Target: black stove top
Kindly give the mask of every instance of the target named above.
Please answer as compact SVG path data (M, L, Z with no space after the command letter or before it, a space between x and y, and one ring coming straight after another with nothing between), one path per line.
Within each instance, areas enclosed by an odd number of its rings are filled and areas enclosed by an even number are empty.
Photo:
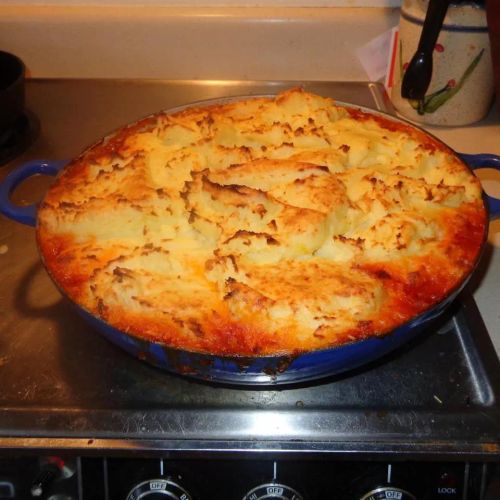
M259 451L287 452L294 451L378 454L385 451L406 453L412 456L458 454L479 457L498 454L500 377L498 361L474 302L465 294L432 329L410 344L375 363L342 375L303 385L264 389L235 388L195 381L166 373L131 357L95 333L62 300L50 307L59 319L56 331L39 332L38 338L23 335L22 331L2 335L0 445L7 447L51 448L60 446L89 451L97 449L120 450L176 450L188 455L200 450L223 451Z
M39 261L32 229L0 219L4 250L0 270L0 388L0 449L46 450L53 449L76 450L81 453L146 451L161 454L169 450L186 456L208 451L212 453L268 453L349 454L355 452L362 456L399 453L409 457L465 456L491 460L500 455L500 364L470 293L465 293L431 329L402 349L370 365L339 376L301 385L276 388L239 388L194 381L164 372L133 358L106 341L81 320L53 286ZM275 92L292 84L285 82L184 82L32 81L27 84L27 103L43 124L39 138L25 154L0 170L0 177L23 161L34 158L62 159L77 155L81 149L110 130L156 110L203 98ZM342 100L390 111L390 106L378 84L306 83L305 88ZM43 178L18 188L15 197L19 202L30 201L44 191Z

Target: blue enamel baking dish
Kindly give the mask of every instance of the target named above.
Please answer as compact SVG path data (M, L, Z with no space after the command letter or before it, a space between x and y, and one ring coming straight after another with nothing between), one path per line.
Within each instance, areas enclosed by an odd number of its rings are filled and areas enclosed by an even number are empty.
M145 340L116 329L81 307L68 300L78 314L109 340L137 358L173 373L219 383L239 385L254 385L287 384L305 382L348 371L382 357L416 337L451 304L466 284L474 271L470 271L468 276L439 303L386 335L358 341L333 348L307 352L292 356L287 355L243 357L213 355L177 349L155 342ZM9 174L0 185L0 212L9 218L26 225L37 226L37 205L17 206L10 201L10 195L21 182L36 174L56 176L68 162L36 160L22 165ZM485 154L456 154L472 170L486 167L500 169L500 156ZM483 193L483 198L491 220L500 217L500 201ZM408 122L377 112L362 108L366 112L382 115L386 118L407 124ZM487 227L481 244L484 249L487 239Z

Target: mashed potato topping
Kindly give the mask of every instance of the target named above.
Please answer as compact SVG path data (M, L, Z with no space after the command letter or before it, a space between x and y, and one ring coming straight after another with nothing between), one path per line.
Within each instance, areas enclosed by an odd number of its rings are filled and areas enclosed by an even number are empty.
M479 182L448 148L415 128L389 119L336 105L332 100L293 89L272 98L249 98L222 104L193 107L173 113L160 113L118 131L94 146L64 169L40 206L37 234L44 261L53 278L75 303L129 334L179 348L222 355L265 355L300 352L329 347L385 333L442 300L473 268L485 235L486 216Z

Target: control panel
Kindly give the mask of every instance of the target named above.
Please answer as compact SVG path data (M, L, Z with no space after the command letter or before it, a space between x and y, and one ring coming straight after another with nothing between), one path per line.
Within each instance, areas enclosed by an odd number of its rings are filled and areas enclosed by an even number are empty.
M393 462L320 460L270 459L255 460L238 458L230 459L98 458L70 458L59 456L47 456L42 458L0 457L0 499L85 500L327 500L498 500L500 496L500 471L498 465L478 463Z

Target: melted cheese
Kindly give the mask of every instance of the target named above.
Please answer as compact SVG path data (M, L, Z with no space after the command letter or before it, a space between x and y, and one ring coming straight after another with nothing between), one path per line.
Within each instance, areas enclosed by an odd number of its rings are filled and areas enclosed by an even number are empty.
M63 290L80 306L130 334L185 349L217 354L254 355L298 352L334 346L389 331L441 300L472 270L485 233L485 214L479 182L445 146L404 124L335 105L333 101L294 88L272 99L256 98L212 106L189 108L173 114L162 113L119 131L83 154L63 171L49 191L39 210L38 240L48 269Z

